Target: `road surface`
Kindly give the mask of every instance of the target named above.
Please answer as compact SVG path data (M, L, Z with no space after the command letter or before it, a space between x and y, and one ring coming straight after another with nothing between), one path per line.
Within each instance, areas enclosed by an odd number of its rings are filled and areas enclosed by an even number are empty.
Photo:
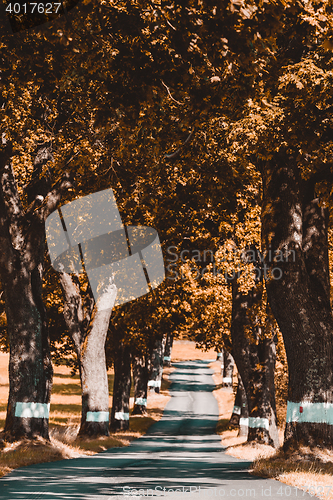
M207 361L175 362L176 371L171 374L171 398L160 421L153 425L147 434L125 448L112 449L93 456L25 467L17 470L0 480L0 498L7 500L26 500L30 499L55 500L92 500L141 499L157 497L173 500L222 499L242 498L279 500L292 499L309 499L310 495L276 481L259 478L249 474L248 469L251 463L228 456L224 453L220 438L214 433L219 414L217 402L212 393L214 385Z

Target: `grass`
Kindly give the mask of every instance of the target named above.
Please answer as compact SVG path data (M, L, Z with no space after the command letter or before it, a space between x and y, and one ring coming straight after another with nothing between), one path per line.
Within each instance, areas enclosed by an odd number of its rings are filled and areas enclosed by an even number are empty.
M19 441L9 444L3 444L0 457L0 476L4 476L10 472L15 468L38 463L55 461L67 458L73 458L81 454L77 451L68 447L62 443L55 440L48 442L42 439L37 439L34 441Z
M277 451L271 458L263 458L255 460L253 466L253 473L261 476L274 478L288 485L297 487L321 498L331 500L333 499L333 451L316 448L300 447L297 451L293 451L286 453L281 450Z
M277 449L267 445L246 442L246 438L238 436L238 429L229 428L229 422L232 412L234 400L233 390L221 388L220 362L215 362L210 365L214 372L213 376L216 387L214 394L218 402L220 416L216 430L221 436L223 445L226 449L226 453L234 457L252 461L251 473L258 476L276 479L287 485L298 488L320 498L327 500L333 500L333 451L316 448L312 449L304 447L288 453L283 452L281 448ZM283 443L284 428L280 426L279 433L280 443ZM237 379L234 375L234 387L237 383ZM285 408L281 408L282 415Z

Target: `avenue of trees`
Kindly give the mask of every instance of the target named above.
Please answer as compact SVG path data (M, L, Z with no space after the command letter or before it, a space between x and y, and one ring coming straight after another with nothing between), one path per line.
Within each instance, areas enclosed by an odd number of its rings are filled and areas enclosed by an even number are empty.
M167 2L84 0L67 15L39 28L0 38L1 118L0 187L0 275L7 329L2 341L10 347L10 390L5 428L6 439L48 435L47 409L52 387L51 345L54 359L69 358L80 374L82 385L82 411L81 434L108 434L108 420L98 418L108 413L106 367L113 363L115 370L114 399L110 422L111 429L126 429L132 364L136 397L135 412L144 412L148 386L159 388L165 346L172 341L166 337L185 332L201 346L229 350L235 361L246 397L249 422L248 439L278 445L274 377L276 354L283 339L288 365L288 407L284 446L312 445L333 446L332 317L330 283L332 160L332 87L333 11L327 0L220 0L179 0ZM109 188L113 189L124 225L153 227L158 231L165 258L166 280L149 295L114 308L116 290L112 283L103 291L110 308L101 312L84 273L56 273L51 267L45 244L45 220L58 207L76 198ZM35 417L21 417L19 410L23 404L37 404Z

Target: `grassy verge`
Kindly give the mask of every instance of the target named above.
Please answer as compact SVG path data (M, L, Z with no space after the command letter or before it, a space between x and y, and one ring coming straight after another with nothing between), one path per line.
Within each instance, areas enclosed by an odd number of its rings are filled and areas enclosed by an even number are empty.
M313 495L326 500L333 500L333 451L325 450L317 448L313 449L303 447L295 451L286 454L280 449L271 458L260 458L254 461L253 466L253 473L260 476L273 478L293 487L297 487Z
M311 449L303 447L296 451L284 453L281 448L277 450L270 446L257 444L249 444L244 437L238 437L238 429L229 428L229 422L233 408L234 396L232 389L221 388L220 362L215 362L210 365L214 372L213 376L216 387L214 394L218 403L220 416L216 431L221 435L222 444L226 449L226 453L237 458L253 461L251 473L258 476L276 479L291 487L296 487L317 497L327 500L333 500L333 451L318 449ZM279 429L280 444L283 443L284 428ZM237 384L236 377L233 384Z

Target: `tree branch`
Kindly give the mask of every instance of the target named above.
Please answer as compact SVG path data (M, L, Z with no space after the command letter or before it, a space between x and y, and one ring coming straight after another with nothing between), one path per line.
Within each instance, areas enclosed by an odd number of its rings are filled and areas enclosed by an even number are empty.
M64 297L64 317L76 350L78 356L80 356L83 338L84 338L84 332L82 331L82 327L84 319L84 315L81 296L78 276L65 273L60 273L60 281Z
M173 153L164 155L164 158L169 159L173 159L177 158L180 153L182 149L191 139L193 135L194 131L195 130L191 131L187 138L181 146Z
M65 193L72 190L74 186L74 181L71 174L69 172L65 172L62 178L55 186L47 195L40 208L35 211L36 216L40 219L41 222L46 220L49 215L55 210L60 202L63 195Z
M162 79L161 82L166 89L169 96L171 100L172 100L178 104L180 105L184 105L184 103L182 103L176 100L172 95L169 88L164 82Z

